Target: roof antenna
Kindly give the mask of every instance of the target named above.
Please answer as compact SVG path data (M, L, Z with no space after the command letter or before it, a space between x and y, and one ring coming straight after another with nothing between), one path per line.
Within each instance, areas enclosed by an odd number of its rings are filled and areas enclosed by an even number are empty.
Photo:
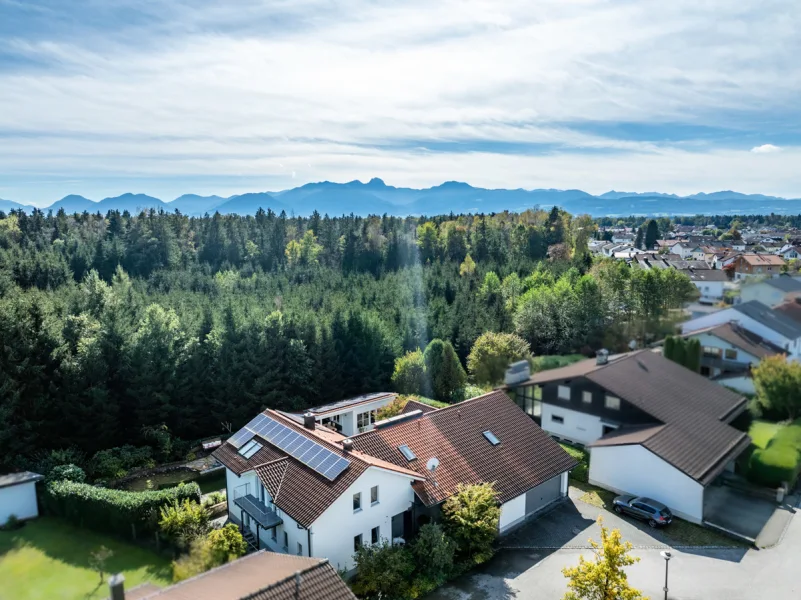
M435 487L438 487L435 477L435 472L438 467L440 463L439 459L436 457L431 457L427 462L426 466L427 470L431 472L431 477Z

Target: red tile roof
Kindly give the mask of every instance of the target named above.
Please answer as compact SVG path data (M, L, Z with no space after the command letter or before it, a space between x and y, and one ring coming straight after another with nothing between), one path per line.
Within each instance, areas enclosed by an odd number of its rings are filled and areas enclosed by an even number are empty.
M228 563L197 576L141 598L147 600L357 600L354 594L326 559L302 557L265 551L261 551Z
M509 398L501 391L497 391L445 408L431 411L414 420L405 421L352 437L355 449L414 470L428 479L414 483L413 487L419 498L427 505L437 504L452 495L460 483L469 484L493 481L500 502L505 502L574 467L577 463ZM407 444L417 457L408 463L397 448ZM433 478L425 466L433 456L440 461ZM490 430L501 442L493 447L482 434Z
M407 414L416 410L421 410L424 414L432 411L436 410L436 408L427 404L415 400L410 398L407 402L402 411L402 414Z

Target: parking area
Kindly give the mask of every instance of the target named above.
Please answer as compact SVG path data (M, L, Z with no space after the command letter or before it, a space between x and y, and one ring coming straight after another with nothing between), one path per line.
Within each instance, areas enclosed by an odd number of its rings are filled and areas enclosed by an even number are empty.
M757 539L774 514L779 508L776 503L761 497L750 495L743 491L725 485L709 486L705 491L704 500L704 520L709 523L741 535L753 541Z

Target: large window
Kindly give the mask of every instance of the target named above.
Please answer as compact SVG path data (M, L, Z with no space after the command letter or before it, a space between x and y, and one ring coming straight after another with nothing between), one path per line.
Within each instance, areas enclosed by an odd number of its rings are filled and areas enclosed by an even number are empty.
M558 385L558 398L564 400L571 400L571 388L567 386L563 385Z
M357 426L360 432L364 431L371 425L375 423L377 411L373 410L357 414Z
M362 547L363 543L362 533L354 537L354 552L356 552Z
M606 395L605 400L605 408L612 410L619 410L621 404L619 398L610 395Z
M357 493L353 495L353 512L357 512L361 510L361 493Z
M371 505L376 505L379 501L379 490L378 486L373 486L371 489Z

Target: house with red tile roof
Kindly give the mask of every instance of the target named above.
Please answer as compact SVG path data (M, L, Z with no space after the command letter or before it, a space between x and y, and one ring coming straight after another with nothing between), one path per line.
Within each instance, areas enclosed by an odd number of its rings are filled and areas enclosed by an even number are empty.
M445 408L413 407L396 417L373 423L372 429L349 437L317 422L319 415L309 410L301 416L268 409L257 415L213 453L226 468L228 519L240 526L252 548L327 559L336 570L353 570L353 554L360 546L388 540L399 543L413 536L421 525L438 518L441 505L462 484L494 482L501 511L499 530L502 534L567 496L567 473L577 462L546 434L501 390Z

